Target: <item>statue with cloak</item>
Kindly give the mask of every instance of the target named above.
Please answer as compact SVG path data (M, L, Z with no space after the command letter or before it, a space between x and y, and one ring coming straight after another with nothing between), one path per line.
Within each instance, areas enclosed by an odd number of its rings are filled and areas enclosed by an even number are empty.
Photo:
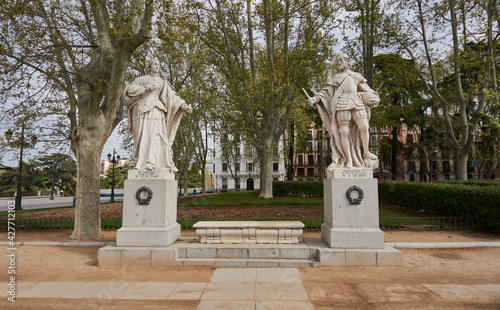
M341 52L337 57L340 72L327 81L326 85L323 89L308 100L308 104L317 106L321 118L330 136L332 155L332 163L327 169L331 171L335 168L367 168L376 169L378 165L378 157L369 151L369 121L371 108L378 106L380 99L377 92L371 89L361 74L351 71L351 65L349 57Z
M192 108L183 100L168 81L162 79L159 74L160 64L157 58L153 58L148 61L148 74L140 77L135 80L125 88L124 93L125 98L131 98L127 105L128 113L128 128L133 135L135 150L135 169L144 170L166 169L175 174L177 170L173 161L171 151L175 136L184 112L192 113Z

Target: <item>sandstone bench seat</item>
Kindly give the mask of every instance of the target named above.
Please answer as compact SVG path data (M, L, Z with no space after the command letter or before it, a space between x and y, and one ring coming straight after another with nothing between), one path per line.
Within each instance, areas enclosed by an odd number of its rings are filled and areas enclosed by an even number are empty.
M302 236L304 225L301 221L200 221L193 225L199 237L200 243L216 244L225 243L242 243L265 244L297 244L302 240Z

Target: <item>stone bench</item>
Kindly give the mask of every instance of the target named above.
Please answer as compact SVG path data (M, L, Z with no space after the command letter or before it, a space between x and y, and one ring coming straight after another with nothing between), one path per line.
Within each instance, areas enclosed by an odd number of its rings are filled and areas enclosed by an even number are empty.
M301 221L200 221L193 225L199 237L200 243L217 244L225 243L280 244L297 244L302 240L302 236L304 225Z

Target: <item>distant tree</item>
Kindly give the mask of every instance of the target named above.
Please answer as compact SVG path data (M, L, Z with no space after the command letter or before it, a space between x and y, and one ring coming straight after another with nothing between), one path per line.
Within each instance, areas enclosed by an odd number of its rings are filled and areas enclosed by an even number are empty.
M124 187L124 182L126 178L128 171L130 168L128 164L127 165L121 166L116 166L115 164L114 170L112 165L109 166L106 172L104 177L101 177L100 182L102 190L103 189L108 189L112 188L113 178L113 169L114 171L115 187L113 188L118 189L123 189Z
M293 105L305 101L301 88L311 85L313 79L321 75L332 55L334 16L337 7L333 1L311 1L296 0L274 1L270 0L238 2L215 0L206 1L188 0L191 12L197 20L197 34L211 51L208 55L215 70L221 80L220 91L221 98L228 110L238 111L235 115L237 122L245 124L245 134L255 149L260 162L260 197L268 198L272 197L272 167L274 150L286 127Z
M75 226L71 239L97 239L103 237L100 223L99 174L99 163L103 146L114 129L123 117L124 103L122 96L126 74L134 51L151 37L152 21L154 1L133 0L129 1L106 1L102 0L88 1L32 0L34 1L0 1L0 43L1 63L3 71L0 86L3 97L25 98L31 96L28 85L45 95L39 107L52 106L55 115L64 116L60 123L64 125L66 142L70 142L77 159L77 184L75 222Z
M456 170L457 179L467 179L467 160L483 115L491 109L491 114L498 118L499 91L496 70L496 61L499 51L495 48L500 38L498 3L496 0L479 1L445 0L438 1L424 0L393 1L392 9L394 13L387 18L383 28L399 50L409 56L417 65L417 73L425 88L425 94L433 99L432 110L444 140L452 152L457 165ZM481 54L468 47L471 40L476 43L485 42L485 49ZM477 75L478 79L472 84L467 68L474 67L479 70ZM442 82L450 76L451 88Z

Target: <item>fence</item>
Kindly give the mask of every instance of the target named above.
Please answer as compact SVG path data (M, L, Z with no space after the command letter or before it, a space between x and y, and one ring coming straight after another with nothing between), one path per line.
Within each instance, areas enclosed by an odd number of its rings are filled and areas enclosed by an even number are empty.
M476 220L472 218L456 217L424 217L420 218L412 217L380 217L379 220L381 230L462 230L483 229L482 225ZM74 227L74 219L22 219L14 220L0 219L0 231L7 231L9 226L8 222L15 222L16 231L59 230L72 230ZM306 230L320 230L323 222L323 218L298 218L280 219L266 218L262 219L256 218L250 219L216 219L194 218L179 218L178 221L182 229L192 229L193 224L199 221L270 221L297 220L303 222ZM101 220L101 225L103 230L114 230L119 229L122 225L122 218L105 218Z

